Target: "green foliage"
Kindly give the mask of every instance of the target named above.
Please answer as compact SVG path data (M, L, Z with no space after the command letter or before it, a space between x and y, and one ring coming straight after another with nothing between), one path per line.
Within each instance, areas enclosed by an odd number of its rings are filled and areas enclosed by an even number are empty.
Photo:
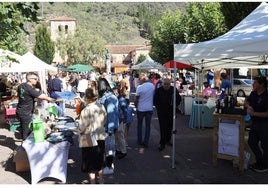
M185 16L184 21L185 19L185 33L188 33L185 37L185 41L188 43L193 42L199 42L209 40L215 38L224 33L227 31L224 21L224 18L220 10L220 4L216 2L198 3L192 2L194 3L190 3L189 7L187 7Z
M158 22L153 36L151 41L152 47L150 54L151 57L158 62L163 64L169 60L173 59L174 55L174 44L196 42L204 41L212 39L226 32L226 28L224 24L224 20L223 16L220 11L220 4L212 2L206 3L194 3L190 3L186 9L186 13L183 14L179 11L175 13L167 12L162 16L160 21Z
M229 30L233 28L236 25L243 19L247 16L256 8L260 5L260 2L222 2L220 3L221 7L220 8L222 13L224 16L225 22L228 29Z
M184 35L184 28L183 17L182 12L178 11L174 13L167 11L162 17L160 21L158 22L153 36L151 40L152 48L150 54L150 55L155 61L160 63L163 64L168 61L172 59L173 59L174 50L174 43L180 43L185 42Z
M45 19L47 20L63 15L77 19L77 25L91 33L97 33L110 44L135 44L139 45L145 42L145 38L150 38L154 29L154 25L160 17L161 14L166 10L174 11L178 9L184 8L185 4L184 2L156 2L107 2L55 2L51 4L47 2L43 2L43 14ZM144 6L144 12L142 15L138 13L142 8Z
M66 39L60 38L61 42L58 42L57 49L61 52L66 51L69 58L68 63L73 64L87 64L92 65L94 61L102 62L103 61L104 62L106 50L104 46L107 42L97 34L93 34L88 32L87 30L80 28L79 27L76 31L74 36L72 35L68 35ZM65 54L61 54L61 56L65 56Z
M49 64L51 64L54 58L55 50L55 45L53 41L51 39L49 32L47 28L47 25L43 23L43 24L38 25L36 29L36 42L33 50L34 54L35 55L43 61Z
M23 26L26 21L31 22L35 22L38 20L37 13L38 8L37 3L25 2L12 3L6 2L0 2L0 47L9 49L11 51L21 54L25 53L27 51L25 39L25 32L26 32Z
M138 57L136 64L135 62L136 65L141 63L146 60L146 56L142 54Z

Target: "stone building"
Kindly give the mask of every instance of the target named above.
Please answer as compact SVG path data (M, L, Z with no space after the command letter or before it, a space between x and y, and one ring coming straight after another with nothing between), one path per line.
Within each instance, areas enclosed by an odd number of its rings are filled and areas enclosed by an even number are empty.
M151 48L151 46L145 45L106 45L105 47L109 52L111 55L111 72L115 73L120 72L126 71L131 67L129 66L134 65L137 61L139 56L142 55L146 56L148 55ZM50 20L50 25L51 37L52 41L56 41L58 37L59 37L61 32L66 36L69 34L73 34L75 33L76 25L76 20L77 19L64 16L60 17L58 17ZM56 51L55 56L53 62L60 63L58 64L63 64L66 62L68 57L65 57L65 59L62 59L56 49ZM106 68L104 67L100 67L99 62L96 62L95 67L103 70Z
M76 24L76 20L77 19L68 17L64 16L61 16L63 17L58 17L50 20L50 25L51 37L52 41L56 41L57 39L60 35L60 33L63 33L64 36L66 36L69 34L74 34L75 32ZM57 49L55 55L53 62L59 63L61 64L67 61L67 57L64 59L62 59L57 51Z
M118 73L116 72L121 72L129 70L130 66L135 64L137 61L140 55L142 55L147 56L149 53L151 49L151 46L143 45L107 45L105 46L111 54L111 72Z

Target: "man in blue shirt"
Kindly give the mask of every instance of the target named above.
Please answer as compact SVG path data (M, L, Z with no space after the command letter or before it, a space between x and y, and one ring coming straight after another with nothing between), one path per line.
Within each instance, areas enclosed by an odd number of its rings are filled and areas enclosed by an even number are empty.
M220 86L221 93L219 97L219 101L220 100L224 99L225 94L229 94L231 92L232 86L231 81L227 78L227 74L223 72L222 74L221 72L221 81L222 79L221 88Z
M207 73L207 82L211 88L214 87L214 73L212 69L209 69Z

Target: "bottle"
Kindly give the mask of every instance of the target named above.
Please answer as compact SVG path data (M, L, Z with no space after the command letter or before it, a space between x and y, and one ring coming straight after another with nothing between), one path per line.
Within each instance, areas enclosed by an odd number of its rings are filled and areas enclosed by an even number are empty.
M214 112L219 113L221 112L219 112L220 110L220 101L219 98L216 102L216 111Z
M229 106L229 101L228 96L225 92L224 101L223 100L224 105L224 109L227 109Z
M223 98L220 102L219 113L222 114L223 113L224 105L224 101Z
M235 98L231 93L230 102L230 108L234 108L236 103Z

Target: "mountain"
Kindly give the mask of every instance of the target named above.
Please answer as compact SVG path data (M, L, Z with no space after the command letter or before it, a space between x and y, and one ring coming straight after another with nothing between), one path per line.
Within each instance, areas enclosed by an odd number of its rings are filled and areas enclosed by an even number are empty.
M148 40L148 35L144 34L147 25L154 23L159 20L162 13L168 10L173 11L180 10L184 12L187 2L55 2L51 3L47 2L40 2L40 14L47 23L49 20L57 17L64 16L75 18L77 21L77 27L85 28L88 32L100 35L110 44L134 44L132 45L145 44Z

